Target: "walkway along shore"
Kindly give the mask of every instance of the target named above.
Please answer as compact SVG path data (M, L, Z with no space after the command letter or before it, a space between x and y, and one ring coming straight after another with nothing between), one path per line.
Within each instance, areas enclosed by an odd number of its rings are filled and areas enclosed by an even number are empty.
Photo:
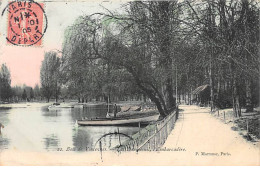
M187 165L191 164L204 165L260 165L260 151L259 142L255 145L251 142L249 142L241 136L240 136L238 132L232 130L229 125L224 124L224 123L210 115L210 108L203 108L196 106L181 105L179 118L175 125L175 127L172 131L168 138L163 147L168 149L181 148L186 150Z

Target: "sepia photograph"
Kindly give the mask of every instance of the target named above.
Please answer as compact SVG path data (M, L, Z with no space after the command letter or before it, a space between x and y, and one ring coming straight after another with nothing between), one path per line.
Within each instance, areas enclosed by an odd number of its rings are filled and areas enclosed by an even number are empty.
M260 107L259 103L260 95L259 79L260 75L260 0L84 0L0 0L0 166L260 166Z

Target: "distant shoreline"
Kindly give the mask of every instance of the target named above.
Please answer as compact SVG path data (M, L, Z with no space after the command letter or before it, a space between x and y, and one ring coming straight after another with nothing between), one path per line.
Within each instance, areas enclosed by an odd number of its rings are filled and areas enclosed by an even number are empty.
M10 103L1 103L0 105L0 109L15 108L22 108L35 107L39 107L52 105L55 101L48 102L42 101L34 101L30 102L26 102ZM101 105L107 105L107 103L105 102L95 102L79 103L76 101L72 101L74 100L70 101L60 102L61 104L78 105L96 106ZM111 106L115 104L119 105L117 106L132 105L139 105L144 103L140 101L119 101L117 102L113 102L108 104ZM149 101L148 104L150 104Z

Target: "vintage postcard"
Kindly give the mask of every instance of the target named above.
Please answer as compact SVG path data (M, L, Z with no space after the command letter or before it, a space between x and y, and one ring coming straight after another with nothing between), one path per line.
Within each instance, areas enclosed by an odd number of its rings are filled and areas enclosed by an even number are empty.
M259 36L260 4L258 0L174 0L170 1L152 0L148 1L104 0L0 0L0 166L242 166L260 166L260 149L259 145L260 133L259 81L260 49Z

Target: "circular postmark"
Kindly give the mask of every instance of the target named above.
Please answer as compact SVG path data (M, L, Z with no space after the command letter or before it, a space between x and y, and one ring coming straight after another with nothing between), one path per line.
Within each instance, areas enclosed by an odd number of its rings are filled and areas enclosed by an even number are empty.
M33 45L40 46L42 42L42 38L47 28L47 18L45 12L43 8L44 4L43 3L39 3L32 1L21 0L17 0L10 3L8 5L4 10L2 14L2 16L6 10L8 14L7 29L7 36L6 38L8 43L10 43L14 45L29 46Z

